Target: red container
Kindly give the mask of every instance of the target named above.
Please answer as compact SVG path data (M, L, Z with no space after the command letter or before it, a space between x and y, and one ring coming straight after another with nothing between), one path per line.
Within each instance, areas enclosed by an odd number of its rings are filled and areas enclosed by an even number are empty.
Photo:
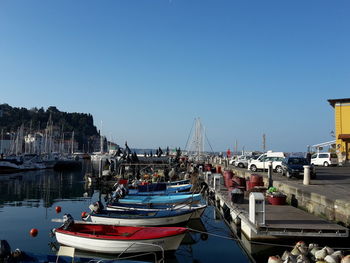
M225 181L226 187L234 187L235 185L233 181L231 180L233 179L230 179Z
M222 173L221 166L217 165L216 168L216 173L220 173L221 174Z
M128 180L126 179L119 179L118 183L120 184L127 185L128 184Z
M246 190L248 191L254 188L255 187L260 186L264 186L264 184L262 183L256 182L252 182L248 180L247 182L246 180Z
M230 187L234 185L233 180L232 182L233 173L232 171L226 170L225 170L223 174L224 178L225 185L226 187Z
M274 196L268 195L268 202L272 205L285 205L286 201L286 196Z
M209 171L210 172L212 168L212 165L210 164L205 164L205 171Z
M263 179L261 175L253 174L250 176L250 181L256 183L262 183L263 181Z
M246 186L246 182L245 178L242 178L237 176L233 176L232 180L233 180L234 183L238 186L244 186L244 187Z
M228 170L226 170L225 169L224 174L225 179L226 177L230 179L232 179L234 175L232 171Z
M247 180L246 183L246 190L249 191L250 189L250 180Z

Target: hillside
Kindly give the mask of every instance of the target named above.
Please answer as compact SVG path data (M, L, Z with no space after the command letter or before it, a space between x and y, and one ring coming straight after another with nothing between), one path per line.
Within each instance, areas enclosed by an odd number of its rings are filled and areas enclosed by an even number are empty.
M52 106L45 110L42 108L34 108L30 109L13 107L7 104L0 104L0 129L2 129L6 132L14 132L23 124L26 130L39 131L43 131L47 126L50 117L51 115L52 124L65 132L73 132L74 130L75 138L79 144L79 148L82 148L82 145L88 145L88 141L99 135L96 127L94 124L92 115L84 113L71 113L59 111L56 107Z

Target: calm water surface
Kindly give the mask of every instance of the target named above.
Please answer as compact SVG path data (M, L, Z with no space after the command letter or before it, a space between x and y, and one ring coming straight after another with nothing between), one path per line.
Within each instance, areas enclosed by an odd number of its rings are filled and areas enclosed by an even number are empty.
M46 170L7 175L0 175L0 238L8 241L12 249L19 248L23 251L28 251L40 254L53 254L51 243L55 242L55 238L50 237L49 233L52 228L59 226L59 223L52 222L52 218L62 218L64 213L69 213L79 221L82 211L89 211L88 205L104 197L99 190L90 188L85 184L83 176L84 172L58 172L51 170ZM190 233L184 240L176 253L172 256L167 256L166 262L222 262L226 261L237 262L251 262L236 241L198 233ZM201 220L191 221L188 227L223 236L230 237L231 233L222 220L215 219L216 215L214 208L210 206L206 210ZM37 228L39 232L38 236L34 238L29 235L30 228ZM62 206L62 212L58 215L55 210L56 206Z

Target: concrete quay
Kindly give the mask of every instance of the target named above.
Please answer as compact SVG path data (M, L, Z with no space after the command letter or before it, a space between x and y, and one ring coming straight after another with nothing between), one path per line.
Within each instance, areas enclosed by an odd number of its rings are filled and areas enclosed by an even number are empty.
M350 167L316 167L316 179L312 180L311 181L310 185L303 185L303 180L294 178L289 179L281 175L282 174L273 173L273 186L287 195L287 202L293 206L299 208L317 216L318 216L350 228ZM221 165L222 169L228 169L233 171L238 176L248 178L252 174L261 174L264 180L264 184L268 186L268 178L267 173L260 172L258 173L254 173L246 169L237 168L229 165L225 167Z
M293 238L297 237L304 238L310 237L317 238L345 238L349 236L349 232L347 228L334 223L329 222L321 218L291 206L287 205L278 206L265 203L265 223L259 224L252 222L250 218L250 211L249 202L246 198L243 203L235 204L231 202L230 194L223 185L219 189L210 183L209 191L215 194L216 206L223 211L223 216L229 214L229 216L233 222L244 234L248 240L264 240L280 238Z

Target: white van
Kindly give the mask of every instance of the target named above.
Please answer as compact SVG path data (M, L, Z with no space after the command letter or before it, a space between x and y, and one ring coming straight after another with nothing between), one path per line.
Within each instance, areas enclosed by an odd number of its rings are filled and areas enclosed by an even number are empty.
M327 167L328 166L337 166L338 164L338 159L337 154L333 153L316 153L311 156L311 161L310 163L316 166L318 165Z
M274 170L279 173L283 172L281 164L285 157L285 154L282 152L276 152L268 151L268 152L261 155L258 159L255 160L251 159L248 165L248 170L255 172L259 170L263 170L268 169L269 162L272 161L272 165L273 169Z

